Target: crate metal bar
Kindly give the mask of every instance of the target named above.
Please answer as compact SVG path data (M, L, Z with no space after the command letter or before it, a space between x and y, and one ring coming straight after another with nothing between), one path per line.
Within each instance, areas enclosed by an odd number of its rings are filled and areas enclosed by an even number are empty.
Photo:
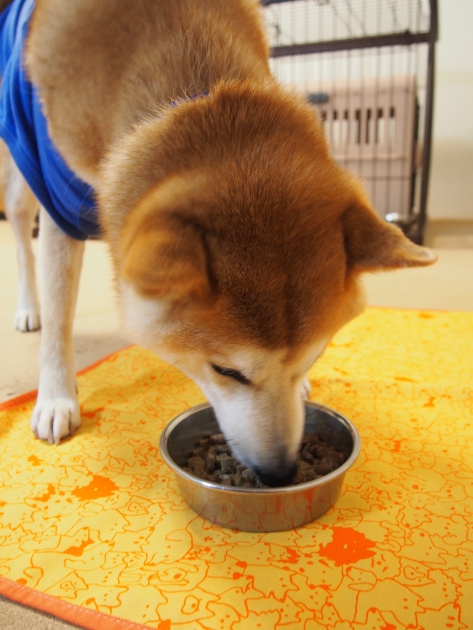
M429 32L417 33L413 33L409 31L393 34L334 40L281 46L276 46L271 49L271 57L275 58L288 56L341 51L398 46L409 46L414 44L427 43L431 42L431 35Z
M432 142L433 126L434 102L435 80L435 45L438 39L438 7L437 0L430 0L431 14L427 77L426 98L426 111L424 127L424 144L422 166L421 191L418 218L412 238L417 244L423 244L424 235L427 216L427 209L428 193L431 165Z
M423 145L420 188L419 208L418 212L405 219L400 226L410 237L415 242L422 244L425 229L428 192L431 164L432 134L434 103L435 64L435 45L438 39L438 0L429 0L430 10L429 31L415 32L410 30L400 31L396 28L394 32L379 35L321 41L287 45L276 44L271 51L271 58L281 58L300 55L369 49L380 49L384 47L408 47L420 44L426 44L428 48L428 58L426 72L426 92L425 113L423 135ZM259 0L264 7L278 4L297 5L299 0ZM319 0L318 5L330 4L330 0Z

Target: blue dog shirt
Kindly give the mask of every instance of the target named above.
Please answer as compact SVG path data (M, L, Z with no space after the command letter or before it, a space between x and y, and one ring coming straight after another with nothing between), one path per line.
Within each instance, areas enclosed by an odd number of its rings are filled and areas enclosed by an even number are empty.
M27 77L23 62L24 43L27 36L29 21L34 8L35 0L15 0L0 15L0 74L1 78L0 97L0 136L6 143L18 167L37 198L59 227L71 237L80 240L85 240L89 236L98 235L100 231L93 189L70 170L54 146L48 134L47 123L40 104L37 91Z

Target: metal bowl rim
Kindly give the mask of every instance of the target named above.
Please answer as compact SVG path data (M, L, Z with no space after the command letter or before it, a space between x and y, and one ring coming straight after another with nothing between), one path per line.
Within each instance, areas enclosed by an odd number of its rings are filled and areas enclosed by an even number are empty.
M316 487L321 487L339 477L343 477L346 472L354 463L359 455L361 447L361 438L358 431L351 421L338 412L322 404L307 400L303 400L304 405L323 411L340 421L349 431L353 440L353 449L348 459L339 467L330 473L314 480L294 485L271 488L238 488L234 486L228 486L205 480L188 473L175 463L168 452L167 445L168 440L174 428L189 416L206 408L211 408L211 405L207 402L194 406L174 417L166 426L161 435L159 448L164 461L179 476L184 478L193 483L218 492L236 494L281 494L294 493Z

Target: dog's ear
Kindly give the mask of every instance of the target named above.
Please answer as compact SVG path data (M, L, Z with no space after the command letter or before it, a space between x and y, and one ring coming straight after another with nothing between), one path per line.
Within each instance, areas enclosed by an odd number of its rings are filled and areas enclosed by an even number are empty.
M209 256L205 242L205 231L184 210L187 197L185 187L174 184L152 191L132 214L122 237L121 245L124 261L121 273L123 279L131 283L141 295L162 300L168 306L174 308L207 305L213 298L214 291L211 280ZM176 207L176 195L181 203Z
M399 228L382 220L368 204L361 202L347 209L342 215L342 228L348 269L361 272L377 271L429 265L437 261L437 256L432 250L415 244L408 239Z
M133 284L142 296L166 300L169 306L175 307L204 302L210 298L212 293L207 271L207 262L201 234L192 224L185 224L178 220L169 220L160 225L143 225L141 229L136 233L126 258L122 273L123 278Z

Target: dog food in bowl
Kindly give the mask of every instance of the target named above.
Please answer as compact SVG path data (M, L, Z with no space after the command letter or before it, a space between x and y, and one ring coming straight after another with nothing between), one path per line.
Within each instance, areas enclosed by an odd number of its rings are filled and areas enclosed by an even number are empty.
M315 434L326 445L330 445L344 455L348 453L347 459L334 470L318 477L311 480L279 487L245 486L247 481L251 483L253 472L238 471L244 481L242 485L222 485L222 478L217 481L199 478L194 471L200 468L201 474L215 474L217 467L211 473L207 472L205 465L205 449L198 441L215 436L213 446L221 447L224 462L216 476L237 474L223 471L231 469L230 454L226 449L215 414L208 403L199 405L180 414L167 425L162 434L160 442L160 452L165 462L174 470L183 498L196 513L216 524L235 530L258 532L280 531L299 527L319 517L334 505L340 493L345 474L355 461L360 451L360 437L352 423L337 412L314 402L305 401L305 436L301 452L309 453L320 446L310 435ZM194 468L188 466L190 457L201 458L192 462ZM306 468L303 463L299 467Z
M227 486L250 488L263 488L267 487L260 479L257 474L238 461L233 455L222 433L214 433L196 440L195 447L186 459L183 466L183 470L201 479ZM336 448L324 439L324 434L311 433L304 436L301 445L296 469L289 484L295 485L317 479L335 470L347 460L352 450L351 443L339 444Z

